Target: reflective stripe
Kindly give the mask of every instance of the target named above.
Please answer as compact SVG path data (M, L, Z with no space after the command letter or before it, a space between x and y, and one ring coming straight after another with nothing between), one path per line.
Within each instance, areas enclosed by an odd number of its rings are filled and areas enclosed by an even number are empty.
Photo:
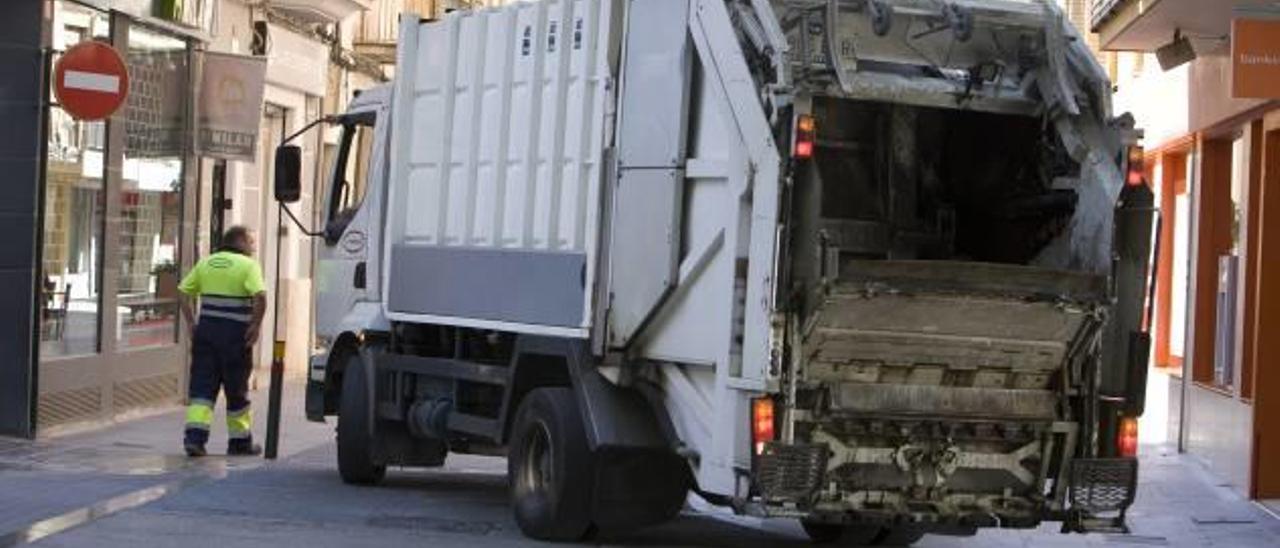
M201 295L200 300L202 304L222 307L245 308L250 308L252 305L252 300L247 298L229 297L225 297L210 295Z
M200 313L200 318L215 318L226 319L246 323L250 323L252 320L252 314L237 313L206 309L202 309Z
M252 415L251 408L247 407L238 411L228 411L226 419L229 439L246 439L251 437Z
M187 409L186 416L186 427L205 430L208 430L213 420L214 409L211 401L200 399L192 399Z

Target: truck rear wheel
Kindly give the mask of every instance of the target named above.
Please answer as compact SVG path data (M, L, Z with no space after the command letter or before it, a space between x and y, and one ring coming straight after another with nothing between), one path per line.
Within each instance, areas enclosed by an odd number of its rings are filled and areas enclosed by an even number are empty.
M520 404L514 421L508 461L512 503L517 523L524 534L533 538L550 541L575 541L586 537L591 527L590 501L593 489L594 473L591 453L588 446L585 429L572 390L565 388L539 388L528 393Z
M807 535L814 544L827 544L843 546L862 546L871 544L882 534L883 528L876 526L854 525L846 525L802 520L801 525Z
M364 360L359 355L349 354L347 358L348 364L344 370L337 430L338 468L343 481L348 484L369 485L379 483L385 477L386 467L374 461L373 452L376 440L372 427L374 416L373 402L370 395Z

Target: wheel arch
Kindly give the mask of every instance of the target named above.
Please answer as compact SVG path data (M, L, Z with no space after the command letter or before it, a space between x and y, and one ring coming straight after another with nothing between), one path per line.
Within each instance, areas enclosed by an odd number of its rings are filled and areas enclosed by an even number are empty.
M583 340L547 337L521 336L517 341L513 354L508 389L501 413L499 441L504 444L508 441L512 420L524 396L534 389L542 387L570 387L577 400L592 451L604 448L657 449L672 450L677 440L670 439L658 415L659 411L637 389L615 385L598 372L588 342Z
M343 381L350 358L361 356L361 351L371 337L376 338L379 334L361 332L343 331L334 340L326 358L326 365L323 389L323 407L325 415L337 415L341 394Z

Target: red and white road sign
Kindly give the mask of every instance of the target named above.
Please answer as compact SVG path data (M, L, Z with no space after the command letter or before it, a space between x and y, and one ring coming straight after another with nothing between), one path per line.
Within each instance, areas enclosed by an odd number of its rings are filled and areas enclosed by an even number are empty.
M100 120L111 116L124 102L129 89L128 69L122 57L115 49L104 43L93 41L86 41L69 48L58 61L54 70L54 88L56 97L61 107L77 120Z

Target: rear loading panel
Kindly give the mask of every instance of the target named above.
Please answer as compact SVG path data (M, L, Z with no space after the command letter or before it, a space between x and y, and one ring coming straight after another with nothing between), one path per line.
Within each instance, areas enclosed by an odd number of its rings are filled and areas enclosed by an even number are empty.
M817 511L891 520L906 515L917 521L937 521L976 525L1033 525L1049 510L1062 507L1065 485L1055 485L1085 435L1078 423L1089 411L1079 397L1090 374L1105 313L1105 277L1020 266L948 261L897 261L853 260L844 262L803 332L790 447L772 447L769 452L796 462L799 453L822 454L820 480L811 486L785 485L764 495L788 497Z

